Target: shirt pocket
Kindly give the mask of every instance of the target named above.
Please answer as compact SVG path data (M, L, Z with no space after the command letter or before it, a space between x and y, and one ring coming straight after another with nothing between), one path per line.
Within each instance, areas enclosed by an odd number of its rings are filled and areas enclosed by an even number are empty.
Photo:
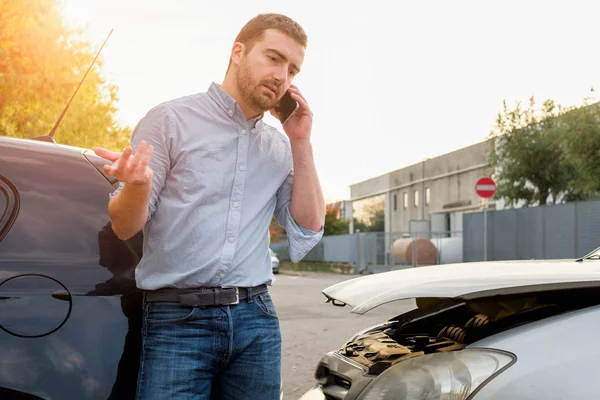
M183 183L183 200L187 202L193 202L199 204L213 204L219 200L223 192L224 182L223 148L216 146L206 146L190 151L186 156L185 161Z

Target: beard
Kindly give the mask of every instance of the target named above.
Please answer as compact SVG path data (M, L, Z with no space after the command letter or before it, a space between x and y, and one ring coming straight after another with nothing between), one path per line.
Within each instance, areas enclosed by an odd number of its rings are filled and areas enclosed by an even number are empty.
M256 112L263 113L272 109L280 99L275 95L271 97L264 94L262 86L266 84L279 90L280 86L278 83L272 80L268 80L259 81L254 77L246 60L242 60L239 65L236 77L237 88L240 95L247 104Z

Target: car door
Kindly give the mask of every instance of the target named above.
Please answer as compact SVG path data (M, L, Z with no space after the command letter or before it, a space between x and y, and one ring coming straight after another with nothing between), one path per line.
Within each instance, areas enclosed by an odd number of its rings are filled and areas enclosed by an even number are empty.
M85 399L134 399L139 363L141 311L141 295L135 286L134 271L141 255L141 233L127 241L121 241L113 233L107 211L109 193L115 189L80 152L45 143L0 143L0 278L0 398Z

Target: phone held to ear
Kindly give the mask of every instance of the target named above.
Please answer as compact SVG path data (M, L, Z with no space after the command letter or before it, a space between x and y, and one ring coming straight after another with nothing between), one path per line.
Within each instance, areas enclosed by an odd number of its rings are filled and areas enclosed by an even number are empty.
M290 117L296 110L298 108L298 104L290 95L289 91L286 91L282 98L280 100L275 106L274 109L282 125L285 124Z

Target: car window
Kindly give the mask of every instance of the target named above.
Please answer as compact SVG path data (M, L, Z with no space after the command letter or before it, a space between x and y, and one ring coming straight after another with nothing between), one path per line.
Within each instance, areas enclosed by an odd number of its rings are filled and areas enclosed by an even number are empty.
M19 210L13 225L0 244L0 252L4 257L8 254L19 255L19 258L37 255L68 254L76 254L83 257L91 256L97 259L100 245L99 239L104 227L110 222L107 210L109 194L114 189L83 156L75 153L57 156L56 154L20 154L14 153L11 162L0 162L0 170L14 185L18 192Z
M98 156L91 150L87 150L84 155L89 162L96 168L99 173L103 176L116 188L118 185L118 180L113 176L107 175L104 169L104 165L110 165L111 162Z

